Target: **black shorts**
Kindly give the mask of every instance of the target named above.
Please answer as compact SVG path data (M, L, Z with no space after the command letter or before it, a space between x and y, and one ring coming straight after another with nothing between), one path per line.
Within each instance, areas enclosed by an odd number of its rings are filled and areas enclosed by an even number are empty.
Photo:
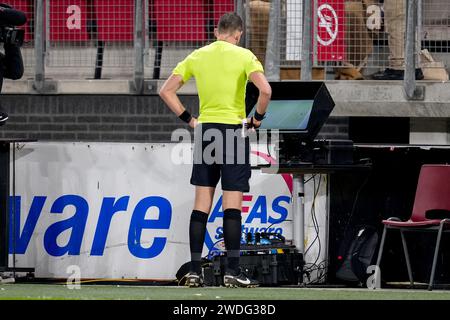
M251 176L250 155L250 146L248 137L242 138L242 125L234 125L211 123L204 123L198 125L195 130L194 147L194 161L191 179L190 181L192 185L200 186L215 187L221 178L222 191L234 191L249 192L249 180Z

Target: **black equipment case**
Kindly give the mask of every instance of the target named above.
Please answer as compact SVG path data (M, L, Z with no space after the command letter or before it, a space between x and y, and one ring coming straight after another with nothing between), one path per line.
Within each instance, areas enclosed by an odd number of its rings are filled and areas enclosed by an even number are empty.
M272 247L264 245L257 245L251 246L247 245L241 247L242 254L240 258L240 267L249 277L258 281L261 286L297 285L302 283L303 277L303 265L304 267L303 255L296 250L294 246L282 246ZM212 263L204 268L204 275L205 285L210 286L219 286L223 285L223 278L226 267L226 255L218 255L213 258Z

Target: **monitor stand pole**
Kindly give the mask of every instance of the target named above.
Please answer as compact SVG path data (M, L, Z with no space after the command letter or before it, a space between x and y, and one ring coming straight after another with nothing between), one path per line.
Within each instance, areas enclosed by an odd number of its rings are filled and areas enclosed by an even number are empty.
M292 203L293 221L293 234L294 244L298 249L299 252L303 254L303 259L305 259L304 254L304 207L305 203L304 182L304 175L293 173L293 199Z

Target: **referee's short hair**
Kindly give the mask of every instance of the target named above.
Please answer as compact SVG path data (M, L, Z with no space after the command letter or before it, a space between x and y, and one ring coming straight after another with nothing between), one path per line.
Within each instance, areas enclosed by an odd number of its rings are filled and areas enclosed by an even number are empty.
M243 21L241 17L235 13L233 12L229 12L231 13L226 13L220 17L218 24L218 32L222 34L228 33L236 31L243 31Z

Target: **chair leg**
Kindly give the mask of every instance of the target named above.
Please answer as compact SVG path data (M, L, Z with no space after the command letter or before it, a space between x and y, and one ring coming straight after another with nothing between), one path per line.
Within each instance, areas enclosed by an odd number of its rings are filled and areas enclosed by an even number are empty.
M403 231L403 230L400 229L400 231L403 247L405 257L408 273L408 275L411 287L414 287L414 283L413 279L412 272L407 245Z
M436 244L433 261L432 268L428 290L431 291L433 287L434 279L435 275L435 271L437 263L438 256L439 250L442 234L443 228L443 224L441 224L439 229L437 239Z
M379 270L384 246L387 231L387 227L385 224L383 231L380 244L378 255L376 263L377 270ZM377 275L380 276L380 274Z

